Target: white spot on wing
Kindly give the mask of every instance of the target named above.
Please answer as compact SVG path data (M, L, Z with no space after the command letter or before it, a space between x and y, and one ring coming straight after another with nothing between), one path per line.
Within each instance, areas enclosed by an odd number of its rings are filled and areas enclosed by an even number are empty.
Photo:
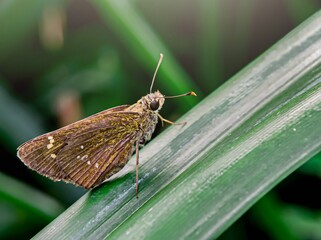
M92 163L89 161L87 161L87 164L90 165Z
M84 146L82 145L79 147L82 149L84 149Z
M53 147L54 140L52 136L50 136L48 137L49 143L47 146L48 150L49 149Z
M77 156L77 159L80 159L80 156Z
M51 158L55 159L56 157L56 155L54 154L49 155L51 156Z
M99 166L99 164L97 163L95 163L95 167L98 168Z
M89 157L87 156L89 155L83 155L85 156L81 157L81 160L83 160Z

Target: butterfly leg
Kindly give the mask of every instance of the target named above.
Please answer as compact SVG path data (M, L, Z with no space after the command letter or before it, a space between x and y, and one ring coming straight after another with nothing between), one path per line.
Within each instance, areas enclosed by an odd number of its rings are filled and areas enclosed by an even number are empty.
M139 157L139 139L136 143L136 197L138 200L139 181L138 183L139 179L138 173Z
M187 122L183 122L177 123L173 122L164 118L159 114L158 115L158 116L160 119L162 123L162 126L164 126L164 122L174 125L185 125L186 123Z

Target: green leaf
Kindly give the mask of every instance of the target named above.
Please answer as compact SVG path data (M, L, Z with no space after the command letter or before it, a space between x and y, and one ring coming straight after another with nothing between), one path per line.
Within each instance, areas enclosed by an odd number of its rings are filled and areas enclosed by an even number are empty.
M0 60L5 60L7 55L12 51L15 51L15 47L24 42L26 36L30 36L30 34L35 27L37 27L38 22L41 17L44 8L50 4L61 4L65 1L49 0L51 1L33 0L26 0L22 1L16 0L4 0L0 2L0 36L1 34L0 43Z
M306 19L306 18L310 16L318 10L320 9L320 7L318 3L314 1L308 0L309 1L291 0L285 0L284 3L288 11L290 16L292 19L292 21L299 23Z
M300 171L306 174L319 177L320 179L321 175L321 153L319 152L316 156L312 157L309 161L300 168Z
M89 192L38 234L34 239L101 239L107 237L111 239L210 239L217 237L260 198L278 183L319 151L321 150L321 130L320 126L321 112L321 12L318 12L232 79L200 103L180 120L188 122L186 126L172 126L146 146L140 153L140 199L135 199L134 156L122 173L127 175L106 184Z
M30 187L11 178L0 172L0 197L1 201L6 201L12 205L16 205L25 211L30 215L36 216L42 220L48 222L55 218L58 214L62 212L64 208L62 205L52 198Z
M261 225L262 229L268 229L269 234L271 239L280 240L286 239L288 240L303 239L298 237L295 233L288 225L289 221L285 221L283 215L284 207L278 200L273 193L269 193L261 199L251 208L251 212L254 216L257 223Z
M7 90L7 89L0 85L0 110L1 114L0 121L0 141L4 143L9 149L14 150L21 144L29 138L29 139L35 136L35 134L39 134L43 133L44 129L42 125L41 118L36 112L31 109L25 104L19 101L12 96Z
M321 222L321 212L317 210L313 209L304 209L297 205L287 205L281 204L277 200L274 195L269 193L256 204L254 206L251 210L255 217L257 222L264 226L264 229L269 229L269 233L272 239L281 239L279 240L288 239L321 239L321 230L320 226Z
M154 31L141 17L130 1L118 0L104 1L106 0L94 0L93 3L100 12L103 18L113 29L116 33L120 35L130 52L141 62L143 66L154 71L160 53L164 53L164 60L159 71L159 77L164 78L156 84L163 84L166 89L166 93L176 94L194 90L200 96L202 93L185 72L178 64L170 52ZM194 106L198 99L188 98L184 102L180 103L182 108L186 110L188 106Z

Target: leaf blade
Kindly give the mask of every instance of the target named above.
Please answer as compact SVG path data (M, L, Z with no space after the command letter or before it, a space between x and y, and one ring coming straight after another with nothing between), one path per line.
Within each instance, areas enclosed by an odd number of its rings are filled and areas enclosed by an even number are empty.
M321 11L312 17L222 87L207 98L185 116L183 120L189 122L184 128L172 127L145 147L141 153L140 200L135 200L134 189L133 164L129 165L122 174L130 172L127 176L107 184L90 192L35 237L41 239L48 237L62 238L75 237L89 237L94 239L109 238L123 238L130 235L133 239L165 237L208 238L217 237L265 193L321 149L319 121L321 101L321 52L317 50L321 44ZM295 139L299 136L303 139L308 139L306 146Z

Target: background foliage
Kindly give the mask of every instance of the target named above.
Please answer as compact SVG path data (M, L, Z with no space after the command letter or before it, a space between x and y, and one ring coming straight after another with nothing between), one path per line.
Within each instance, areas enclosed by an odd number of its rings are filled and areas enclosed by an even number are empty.
M173 121L202 99L295 27L319 9L320 1L279 0L267 1L260 0L235 1L153 1L139 0L134 2L120 1L62 1L2 0L0 5L0 156L2 160L0 176L0 238L29 238L38 232L72 203L84 194L84 190L62 183L54 183L27 169L15 156L16 146L35 136L112 106L134 102L148 91L151 78L160 51L165 53L165 58L155 86L167 95L194 90L201 96L197 99L187 98L168 102L162 114ZM321 160L318 154L262 199L223 234L221 238L237 237L246 239L257 236L268 238L281 238L287 235L294 239L313 237L320 238L317 220L320 216L320 199L314 194L320 187ZM274 222L288 223L280 225L265 221L267 212Z

